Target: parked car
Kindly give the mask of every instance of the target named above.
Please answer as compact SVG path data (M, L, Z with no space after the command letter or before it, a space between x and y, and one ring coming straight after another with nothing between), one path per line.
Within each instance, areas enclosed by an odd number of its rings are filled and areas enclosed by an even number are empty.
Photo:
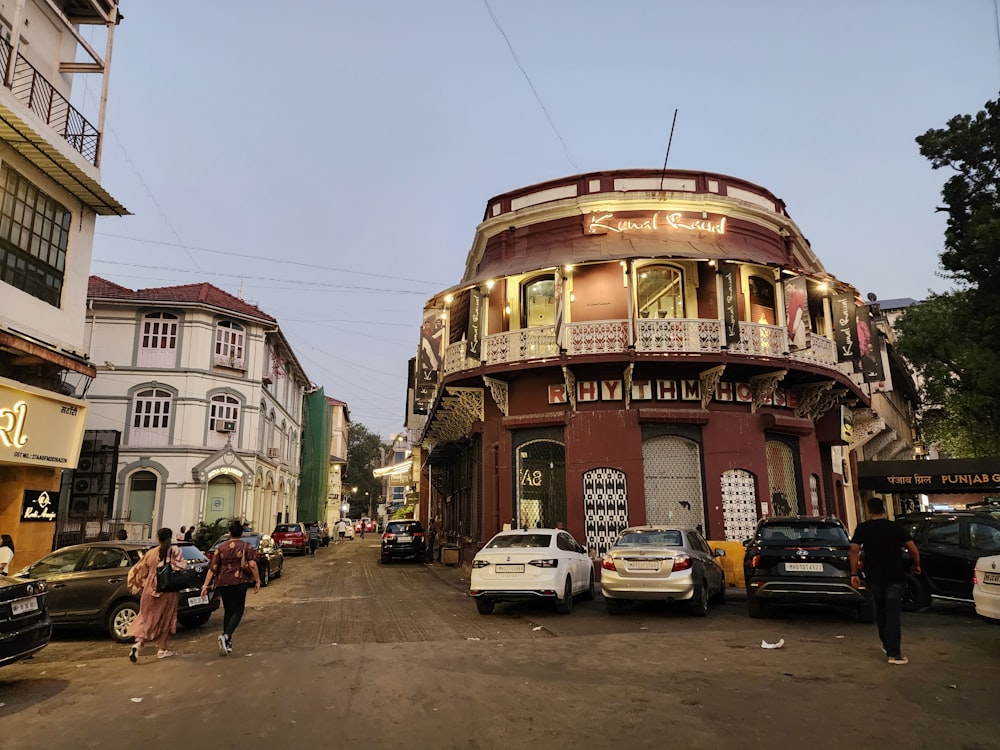
M0 666L4 666L28 657L48 644L52 633L52 625L47 606L47 588L44 581L29 581L11 576L2 576L0 580Z
M272 579L280 577L283 573L284 552L274 542L270 536L257 533L244 531L241 540L247 542L252 546L262 587L266 587ZM220 545L231 537L227 534L219 539L206 553L209 558L213 555Z
M978 558L975 568L974 577L973 595L976 611L981 617L1000 621L1000 554Z
M744 563L748 614L754 618L764 617L770 604L793 605L833 605L853 608L861 622L874 622L874 605L870 592L862 583L861 590L851 587L849 559L850 540L842 522L834 517L796 517L769 517L759 521L753 537L745 542L746 548Z
M581 595L588 600L594 599L595 579L593 562L585 549L566 530L532 528L503 531L495 536L474 556L470 578L470 596L474 598L479 614L491 614L497 602L546 599L553 601L557 612L567 614L573 610L574 596Z
M128 591L126 583L128 571L155 542L145 540L124 540L81 544L58 549L18 572L18 577L45 582L48 594L48 609L53 626L94 626L104 629L116 641L124 643L132 639L126 633L139 608L139 596ZM201 574L196 585L179 592L178 622L186 628L195 628L205 624L219 604L219 598L200 597L200 587L207 569L208 559L193 543L176 542L188 565Z
M422 560L425 555L425 534L422 525L419 521L411 519L389 521L381 538L381 561L384 565L394 559L414 558Z
M601 588L607 611L611 614L620 614L634 601L660 600L687 602L693 615L702 616L707 615L710 601L725 602L726 584L724 572L715 559L726 554L721 548L713 550L698 531L660 526L647 525L624 529L602 557Z
M920 552L921 574L908 576L903 608L909 611L922 611L929 607L933 599L949 600L973 603L973 579L978 558L1000 555L1000 514L990 510L968 510L948 512L925 512L899 516L896 520L908 529Z
M283 552L295 552L303 556L309 554L309 536L308 531L304 523L286 523L277 525L271 535L273 540Z

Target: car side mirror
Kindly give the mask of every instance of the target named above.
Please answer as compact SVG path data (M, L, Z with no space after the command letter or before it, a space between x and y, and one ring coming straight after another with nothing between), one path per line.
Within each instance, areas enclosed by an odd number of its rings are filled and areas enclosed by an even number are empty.
M715 548L714 552L716 557L724 557L726 556L726 552L724 549L720 548Z
M742 541L742 543L744 547L748 547L752 542L752 540L751 539L747 539Z

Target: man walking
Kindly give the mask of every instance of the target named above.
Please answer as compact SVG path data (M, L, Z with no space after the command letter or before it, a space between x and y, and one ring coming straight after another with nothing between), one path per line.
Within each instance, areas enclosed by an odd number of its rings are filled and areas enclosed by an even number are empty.
M866 585L873 595L878 633L889 664L899 665L909 663L901 651L901 612L906 573L902 551L905 546L911 560L911 571L917 576L921 572L918 548L906 528L886 517L884 501L881 497L871 497L866 501L870 519L858 525L853 534L849 555L851 586L860 590L859 571L864 570ZM864 554L863 565L861 559L862 550Z

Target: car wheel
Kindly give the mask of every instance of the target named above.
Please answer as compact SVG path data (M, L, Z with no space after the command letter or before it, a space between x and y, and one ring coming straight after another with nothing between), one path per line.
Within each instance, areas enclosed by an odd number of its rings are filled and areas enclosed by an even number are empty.
M902 601L902 607L903 611L912 612L922 612L928 609L931 604L931 597L926 583L920 578L911 574L907 574L905 584Z
M607 612L611 615L619 615L625 612L628 607L629 603L627 600L616 599L605 597L604 599Z
M134 600L125 600L115 605L108 614L106 624L109 635L116 641L120 643L127 643L132 641L132 637L127 634L128 629L139 612L139 602Z
M259 573L260 583L261 581L261 587L267 587L270 582L270 571L268 565L265 565L260 568Z
M595 597L595 579L593 570L591 570L589 577L589 584L587 589L583 595L583 599L586 601L593 601Z
M748 615L752 618L761 618L765 616L765 608L764 603L759 600L756 595L752 593L752 589L747 589L747 603Z
M475 601L478 612L482 615L489 615L494 612L495 604L494 600L481 597L477 597Z
M185 629L194 629L202 626L209 621L211 612L207 613L202 613L195 615L187 615L178 617L178 621Z
M703 617L707 615L709 610L708 593L708 586L707 581L703 579L700 584L695 586L692 598L689 604L689 611L692 616Z
M273 575L274 578L280 578L283 572L283 563L279 563L278 569L276 571Z
M876 618L874 604L870 602L858 606L857 617L859 622L869 624L874 623Z
M572 583L571 578L567 576L564 588L564 593L562 598L556 600L555 609L560 614L568 614L572 612L574 603L573 596Z
M726 603L727 597L727 584L724 573L720 577L720 590L711 598L713 603L721 605Z

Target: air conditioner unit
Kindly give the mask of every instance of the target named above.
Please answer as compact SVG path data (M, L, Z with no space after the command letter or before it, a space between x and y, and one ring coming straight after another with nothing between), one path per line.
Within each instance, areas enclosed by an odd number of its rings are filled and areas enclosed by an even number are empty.
M235 431L236 427L236 421L221 421L216 423L216 428L217 432L224 433L230 433Z
M269 448L267 454L269 458L276 458L280 457L280 448Z

